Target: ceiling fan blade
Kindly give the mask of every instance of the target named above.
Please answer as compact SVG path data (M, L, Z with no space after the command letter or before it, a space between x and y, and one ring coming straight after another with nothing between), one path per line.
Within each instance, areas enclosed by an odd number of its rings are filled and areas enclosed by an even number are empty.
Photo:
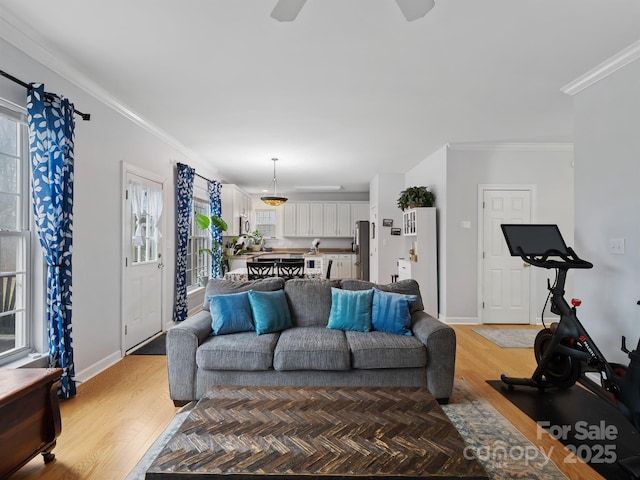
M303 7L307 0L279 0L274 8L271 13L271 17L277 20L282 22L295 20L300 11Z
M396 2L406 19L406 20L410 22L423 17L435 6L434 0L396 0Z

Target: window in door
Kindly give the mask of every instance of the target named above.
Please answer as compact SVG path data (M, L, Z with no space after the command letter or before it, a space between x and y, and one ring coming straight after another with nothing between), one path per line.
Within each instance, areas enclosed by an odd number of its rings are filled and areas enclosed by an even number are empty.
M0 101L0 364L6 363L27 354L29 350L30 316L27 299L31 298L30 283L32 276L28 254L32 233L28 219L30 200L28 182L28 134L26 124L26 114Z
M137 183L131 183L129 190L131 198L133 212L132 217L132 232L134 232L132 244L132 254L133 264L140 264L157 261L159 253L158 244L159 240L158 225L162 211L162 192L153 189L148 186Z

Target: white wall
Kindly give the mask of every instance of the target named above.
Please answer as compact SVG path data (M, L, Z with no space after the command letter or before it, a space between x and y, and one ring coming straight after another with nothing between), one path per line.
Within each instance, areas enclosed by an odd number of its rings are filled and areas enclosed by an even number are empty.
M121 342L121 301L122 229L121 162L126 162L165 179L165 257L163 305L163 320L166 325L171 321L174 294L175 235L174 218L174 162L183 162L194 166L200 174L214 179L215 169L202 165L97 100L90 95L0 39L0 56L3 70L26 82L43 82L46 90L67 96L81 112L91 113L91 121L85 122L76 116L73 275L73 339L76 371L81 381L120 358ZM26 89L0 77L0 97L19 105L25 106Z
M640 60L636 60L574 96L575 126L575 180L576 250L579 255L593 263L595 268L575 273L576 292L584 301L579 310L579 317L609 361L628 363L628 358L619 351L621 335L626 335L630 347L636 346L640 329L640 306L635 304L640 298L640 215L639 211L640 147ZM608 254L608 240L622 237L625 241L625 255Z
M376 238L371 240L370 249L373 253L375 248L377 252L377 268L369 269L373 274L377 274L377 278L370 278L371 281L382 284L391 283L391 275L397 274L397 259L408 254L408 250L404 250L404 238L400 236L391 236L391 227L383 227L383 219L392 219L394 228L402 228L402 211L397 206L397 200L401 191L405 188L404 183L404 174L398 173L377 174L370 182L370 203L377 206L378 221L376 227Z
M479 322L478 309L478 222L479 218L478 185L533 185L536 190L533 221L539 223L557 223L570 245L573 239L573 170L571 166L572 155L571 148L566 145L540 145L496 144L485 148L453 145L450 149L445 146L406 174L406 181L412 185L431 185L436 197L436 204L438 211L439 247L439 279L440 299L439 303L440 319L458 323L475 323ZM544 274L533 275L531 280L541 284L538 293L531 301L531 308L541 310L546 292ZM462 228L462 221L470 222L471 228Z

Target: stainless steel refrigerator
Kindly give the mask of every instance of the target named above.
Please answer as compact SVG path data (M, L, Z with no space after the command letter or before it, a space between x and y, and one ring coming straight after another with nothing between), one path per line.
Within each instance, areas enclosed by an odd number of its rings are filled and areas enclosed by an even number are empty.
M355 278L368 281L370 276L369 261L370 256L369 237L369 221L357 221L355 226L354 245L354 250L356 254L356 260L355 265L356 267Z

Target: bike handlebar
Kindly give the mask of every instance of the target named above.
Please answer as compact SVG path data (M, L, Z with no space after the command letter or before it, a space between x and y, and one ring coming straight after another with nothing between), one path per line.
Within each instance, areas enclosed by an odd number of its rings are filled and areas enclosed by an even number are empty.
M548 249L542 256L526 255L521 247L517 246L517 250L523 260L524 261L532 265L548 269L553 268L566 270L575 268L582 269L588 269L593 267L592 263L582 259L574 252L572 248L567 247L567 254L556 249ZM548 259L552 256L560 257L563 260Z

